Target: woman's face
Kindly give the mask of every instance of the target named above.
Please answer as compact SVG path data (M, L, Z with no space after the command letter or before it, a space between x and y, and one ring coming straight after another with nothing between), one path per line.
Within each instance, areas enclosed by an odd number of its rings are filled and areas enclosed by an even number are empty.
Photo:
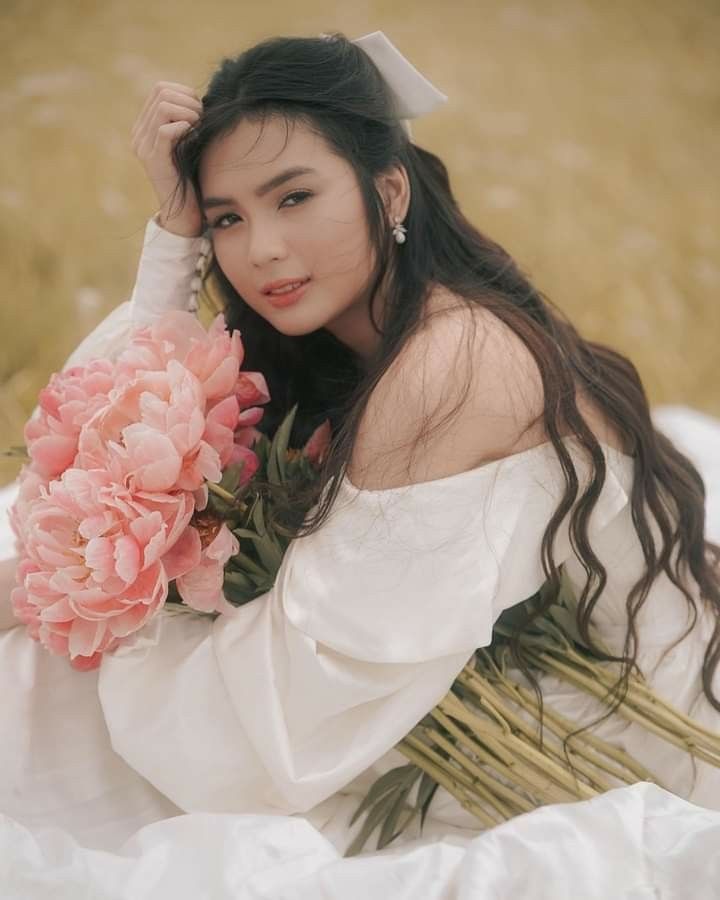
M232 133L213 142L204 153L199 173L203 210L209 225L215 256L227 279L248 304L281 333L297 336L325 327L362 356L370 355L378 338L370 322L367 307L367 291L375 256L370 240L361 192L352 167L332 152L323 139L298 121L288 130L283 119L271 117L263 125L243 120ZM308 281L300 298L282 307L266 291L270 283L286 279ZM293 175L292 169L307 170Z

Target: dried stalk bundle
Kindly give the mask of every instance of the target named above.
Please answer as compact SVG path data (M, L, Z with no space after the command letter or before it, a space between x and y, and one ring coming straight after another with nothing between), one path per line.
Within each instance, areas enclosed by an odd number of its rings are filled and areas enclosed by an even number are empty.
M387 772L375 782L351 819L351 825L366 811L364 825L344 855L351 856L360 852L377 826L381 825L376 849L387 847L419 814L422 825L437 787L442 786L487 829L545 804L589 799L612 788L648 780L663 786L656 776L625 752L588 731L574 734L581 725L564 717L544 703L542 721L536 695L512 675L508 664L510 627L501 619L496 625L492 645L478 650L454 681L449 692L396 747L410 762ZM574 624L575 597L564 575L555 602L521 639L522 650L534 670L562 679L607 706L617 681L618 664L599 662L582 642ZM711 732L654 694L642 677L634 674L629 677L627 694L613 714L635 723L698 759L720 767L720 734ZM408 798L418 779L420 783L414 803Z

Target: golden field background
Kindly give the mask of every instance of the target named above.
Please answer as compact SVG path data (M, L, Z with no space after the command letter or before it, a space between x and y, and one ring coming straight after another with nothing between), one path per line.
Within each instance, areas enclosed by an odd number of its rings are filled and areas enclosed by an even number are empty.
M131 292L146 220L154 211L152 193L130 148L130 130L154 81L174 80L202 89L220 59L272 34L311 35L339 29L352 39L380 28L450 99L442 109L413 123L414 139L446 160L460 204L479 228L509 249L538 286L567 313L585 336L611 344L635 361L653 404L682 403L719 415L720 259L720 6L716 0L596 0L533 0L432 3L414 0L253 4L228 0L159 2L75 0L60 3L4 1L0 13L2 152L0 175L0 259L4 281L0 315L0 447L19 442L38 390L98 321ZM0 484L14 477L18 465L6 461L0 469Z

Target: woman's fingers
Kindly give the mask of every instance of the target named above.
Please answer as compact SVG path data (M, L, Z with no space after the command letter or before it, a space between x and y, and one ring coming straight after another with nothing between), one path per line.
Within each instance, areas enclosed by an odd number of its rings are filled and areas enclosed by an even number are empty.
M161 101L154 111L153 116L146 129L139 133L139 144L143 144L142 151L152 153L157 146L157 136L160 128L165 125L178 122L185 122L191 125L198 120L200 113L194 109L165 101Z
M165 89L156 93L146 105L133 126L131 137L133 143L141 139L141 135L145 134L150 129L156 129L165 123L181 120L189 122L197 121L202 109L202 104L198 98L189 94L179 91Z
M192 88L175 82L158 82L150 92L132 129L131 144L134 153L141 163L152 185L161 207L161 224L179 234L196 235L202 231L202 218L193 193L187 195L185 203L179 211L166 209L178 185L178 173L173 160L173 148L178 139L199 119L202 112L202 103Z
M157 132L156 141L156 145L166 144L166 152L169 153L169 149L182 134L189 128L191 123L184 121L174 121L160 126Z
M197 98L197 92L191 87L178 83L166 81L160 81L155 84L149 93L146 99L142 110L138 118L141 118L153 104L159 95L166 91L170 91L187 95Z

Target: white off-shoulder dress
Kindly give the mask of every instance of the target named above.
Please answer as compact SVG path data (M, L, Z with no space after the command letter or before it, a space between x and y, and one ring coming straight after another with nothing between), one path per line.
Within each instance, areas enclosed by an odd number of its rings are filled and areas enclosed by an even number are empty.
M698 762L639 727L613 716L597 733L628 751L658 776L672 794L648 784L618 789L589 803L549 806L487 832L441 788L434 798L421 836L416 824L384 853L341 859L361 823L349 828L348 819L378 774L408 761L392 747L441 699L476 649L490 643L493 624L503 610L531 595L545 581L539 557L543 533L565 487L553 446L547 443L463 473L401 488L360 491L345 477L330 518L315 535L292 542L271 591L213 622L191 614L162 614L90 672L78 672L31 640L11 614L12 546L5 513L14 487L2 491L0 633L0 896L46 897L74 883L95 885L91 897L367 897L370 884L395 886L385 896L460 897L481 869L486 879L512 869L513 853L546 868L546 890L567 877L567 835L602 846L618 838L613 816L629 825L622 852L648 853L646 817L667 823L662 840L682 828L717 846L720 819L720 770ZM710 728L720 728L720 716L701 693L701 665L713 622L706 610L686 639L660 662L663 652L690 624L684 597L663 575L654 585L639 618L641 668L659 694ZM186 309L200 240L170 235L150 220L132 298L115 309L74 352L68 365L119 351L134 325L150 322L168 308ZM625 597L642 570L642 555L630 513L633 459L606 445L607 479L589 525L591 545L608 570L608 582L594 615L602 640L620 653L626 628ZM666 409L655 419L701 467L708 486L708 535L720 540L719 422L689 410ZM592 699L547 676L542 681L546 702L577 721L587 721L601 710ZM570 545L566 522L556 541L555 556L579 588L586 576ZM540 821L566 850L550 860L526 837ZM574 439L565 439L583 485L590 469ZM422 889L411 891L410 863L423 875ZM193 853L196 874L179 877Z

